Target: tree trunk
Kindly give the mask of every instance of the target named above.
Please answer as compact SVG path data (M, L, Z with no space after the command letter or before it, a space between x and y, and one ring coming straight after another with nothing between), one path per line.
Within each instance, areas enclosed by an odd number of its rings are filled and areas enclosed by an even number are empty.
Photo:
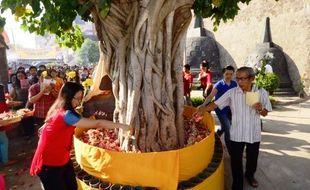
M7 47L4 41L4 39L2 35L0 34L0 65L0 84L1 82L4 85L6 93L8 91L7 86L9 77L8 76L8 71L7 60L6 51Z
M114 116L114 121L133 125L137 148L143 152L167 150L176 149L184 145L183 115L183 86L182 73L184 53L184 46L182 42L191 19L191 7L194 0L141 0L135 1L125 0L115 1L113 0L109 14L105 19L101 17L97 7L92 10L92 14L100 43L101 55L100 59L104 61L106 70L112 79L113 83L113 90L116 101Z

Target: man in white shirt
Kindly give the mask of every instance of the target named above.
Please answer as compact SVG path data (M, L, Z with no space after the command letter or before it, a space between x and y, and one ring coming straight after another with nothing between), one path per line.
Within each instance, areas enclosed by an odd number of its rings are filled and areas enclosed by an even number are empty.
M246 167L245 176L247 180L252 187L258 187L258 183L254 177L257 166L257 160L259 151L259 147L261 139L261 125L260 116L266 116L272 109L266 90L262 88L258 88L253 82L255 78L255 74L252 68L248 67L240 67L236 73L236 80L238 84L237 88L230 89L226 93L213 103L209 104L208 106L199 108L199 112L213 110L217 107L221 109L229 105L232 113L232 124L230 130L231 152L231 166L233 178L232 190L243 190L243 170L242 157L245 145L246 147ZM259 102L256 103L250 106L246 104L246 96L247 92L254 92L259 94Z

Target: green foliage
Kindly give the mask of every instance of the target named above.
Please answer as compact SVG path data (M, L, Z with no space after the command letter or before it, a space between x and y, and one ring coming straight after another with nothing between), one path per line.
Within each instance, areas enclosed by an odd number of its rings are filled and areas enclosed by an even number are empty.
M95 64L98 63L100 54L99 53L99 47L98 42L93 41L89 39L86 39L81 47L76 53L77 55L78 65L85 66L90 66Z
M280 83L279 77L276 74L272 73L266 73L264 74L258 74L256 78L256 84L260 87L264 88L266 90L271 93L275 91L274 90L278 88Z
M230 19L233 20L234 18L238 13L240 9L238 5L239 2L249 4L250 0L195 0L193 7L195 14L204 18L208 18L209 17L213 20L214 30L216 31L221 21L226 22Z
M99 0L99 7L101 7L100 14L103 18L107 16L108 15L111 4L111 1L113 0Z
M198 107L199 105L203 104L204 100L204 98L202 97L191 97L192 106L194 107Z
M238 4L240 3L244 3L249 4L251 0L195 0L194 4L193 5L194 13L198 16L200 16L204 18L209 18L213 19L214 31L216 31L221 21L225 23L229 20L233 20L234 18L238 13L240 9Z
M263 88L272 94L276 88L277 89L279 87L280 83L279 77L274 73L266 73L266 69L265 67L274 57L272 53L268 52L267 52L260 61L261 63L261 68L256 68L256 85L257 83L258 87Z
M60 36L56 36L56 42L62 47L68 47L74 49L72 50L77 50L82 45L84 41L84 37L83 36L80 27L77 25L73 25L75 26L71 29L64 32L60 33Z
M73 22L77 15L80 15L83 20L88 21L92 21L90 14L93 9L97 9L102 17L106 17L109 13L112 0L98 0L94 1L90 0L1 0L1 14L6 10L10 10L15 15L16 19L20 20L22 24L22 28L32 33L34 32L39 35L45 35L46 32L54 34L61 40L58 41L62 46L71 47L75 50L81 43L82 38L76 27L73 26ZM214 22L214 29L216 30L221 21L225 22L230 19L234 19L240 9L238 5L239 2L248 4L251 0L193 0L194 2L193 7L195 14L204 18L210 17ZM4 18L0 17L0 30L5 25ZM79 41L74 44L73 40ZM65 40L66 36L70 39Z
M0 32L3 32L4 26L6 22L4 18L0 17Z
M1 3L1 14L6 10L10 10L14 14L16 19L20 21L22 29L42 36L47 33L51 33L56 35L57 41L61 46L69 47L75 49L81 46L84 40L81 32L78 27L74 26L73 21L79 14L83 20L87 21L91 21L90 10L96 6L99 10L101 14L105 16L108 14L111 3L111 0L100 0L96 1L80 0L2 0ZM5 18L0 16L0 29L4 27L5 22Z

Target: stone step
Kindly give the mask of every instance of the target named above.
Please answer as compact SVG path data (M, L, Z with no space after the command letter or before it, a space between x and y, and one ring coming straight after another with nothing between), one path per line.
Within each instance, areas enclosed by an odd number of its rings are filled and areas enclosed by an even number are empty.
M293 91L276 91L272 94L275 96L289 96L290 97L297 96L295 92Z
M274 91L277 92L296 92L291 88L278 88Z
M274 91L273 95L278 96L287 96L291 97L296 96L296 92L292 89L294 88L278 88Z

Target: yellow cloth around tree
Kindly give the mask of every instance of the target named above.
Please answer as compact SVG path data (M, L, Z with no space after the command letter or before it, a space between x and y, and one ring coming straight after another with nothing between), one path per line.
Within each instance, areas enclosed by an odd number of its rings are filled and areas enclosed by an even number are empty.
M178 151L170 151L158 153L155 152L139 154L133 153L125 153L112 151L108 151L84 144L80 145L81 141L75 140L75 144L79 147L77 151L81 151L82 154L76 153L76 158L81 165L82 168L92 175L113 183L131 185L138 186L136 185L144 186L157 187L160 189L176 189L177 187L176 181L178 180Z
M106 150L86 144L81 141L77 138L75 138L81 136L82 130L77 128L74 140L76 159L83 169L92 175L104 180L114 183L138 186L142 186L155 187L162 190L173 190L177 188L178 181L186 180L200 173L210 162L212 158L214 150L214 144L215 140L214 135L214 121L212 117L209 113L205 113L203 123L210 127L212 131L208 137L193 145L182 149L169 151L144 153L126 153ZM191 115L195 109L185 109L185 113Z

